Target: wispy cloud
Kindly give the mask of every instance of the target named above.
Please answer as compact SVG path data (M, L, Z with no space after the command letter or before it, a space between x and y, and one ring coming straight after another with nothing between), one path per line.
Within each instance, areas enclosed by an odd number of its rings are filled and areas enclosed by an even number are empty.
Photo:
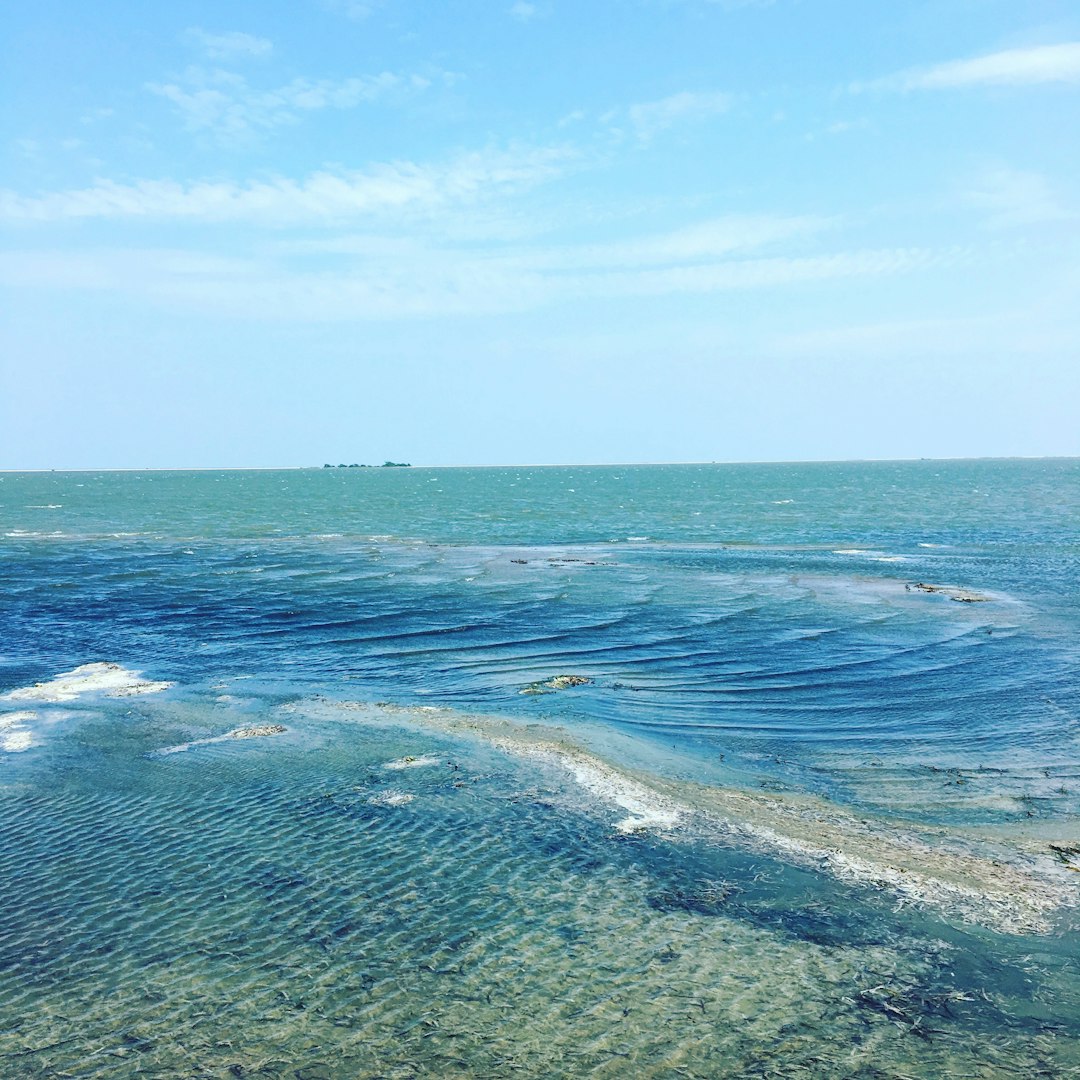
M497 249L484 256L518 270L560 273L604 271L621 272L632 269L678 265L695 266L754 250L767 249L786 241L799 241L815 236L837 224L836 220L822 217L761 214L739 214L697 221L684 227L622 241L552 245L534 244L515 248L512 254ZM281 251L360 256L401 254L404 240L358 233L282 243ZM504 227L494 232L487 230L487 240L518 239L529 234L520 228L508 230ZM451 243L443 250L452 250L453 242L462 238L461 230L445 229L440 235ZM476 220L470 216L465 230L470 238L477 233ZM425 222L425 236L431 238L436 231Z
M348 219L410 208L444 205L479 198L489 192L531 185L561 174L574 160L573 152L562 147L483 151L463 155L444 165L397 162L374 166L364 171L318 172L302 180L282 178L250 183L222 182L181 183L165 180L146 180L127 185L105 180L87 188L27 196L0 190L0 220L29 222L80 219L145 219L213 222L235 220L283 224L334 224Z
M218 33L212 33L196 27L187 30L184 35L184 40L201 50L207 57L217 60L225 60L267 57L273 52L273 43L267 39L238 31Z
M516 19L523 22L527 22L536 17L540 13L537 5L526 0L517 0L517 2L513 3L508 10L510 15Z
M284 183L230 188L102 187L5 208L19 216L164 216L209 221L232 216L312 224L354 221L354 234L289 233L273 240L260 233L229 252L121 249L10 253L0 257L0 280L17 287L115 291L175 307L246 317L291 320L378 320L451 315L465 317L529 310L590 299L626 299L796 287L810 283L900 274L955 260L955 253L909 248L821 251L817 238L841 222L814 216L751 214L704 219L674 229L607 243L545 243L540 237L498 230L479 242L474 229L456 227L506 203L505 194L558 173L566 164L560 156L544 152L465 158L440 170L397 167L381 175L311 178L302 185Z
M627 110L628 119L638 137L646 141L664 130L684 121L705 119L727 111L732 103L732 95L719 92L680 92L658 100L631 105Z
M853 120L838 120L807 132L803 137L806 142L813 142L820 138L832 138L849 135L855 132L873 130L869 120L865 118L860 118Z
M853 92L872 90L927 90L982 86L1017 86L1061 82L1080 82L1080 42L1067 42L1060 44L1005 50L969 59L955 60L928 67L907 70L873 81L852 83L849 88Z
M92 125L108 119L114 115L115 110L108 107L95 107L84 112L80 118L80 122L85 125Z
M171 250L119 250L59 252L10 252L0 255L0 283L20 287L101 290L127 293L174 306L252 318L306 321L371 320L443 316L465 317L537 309L555 303L610 298L637 298L795 287L812 283L893 275L937 265L951 255L924 249L880 249L797 257L736 258L704 265L610 269L603 272L582 271L569 251L562 266L536 267L527 255L479 256L475 252L431 249L417 243L373 244L364 257L337 269L258 257L226 257Z
M661 0L664 4L669 5L676 4L688 7L694 7L698 6L719 8L726 11L733 11L750 8L765 8L773 6L776 0Z
M195 132L210 131L222 140L249 139L259 132L294 123L303 113L326 109L348 109L389 97L421 92L431 85L431 79L418 75L401 75L389 72L337 80L297 78L272 90L256 90L239 74L219 69L209 70L193 67L179 81L147 84L147 89L171 102L189 130Z
M1063 206L1047 179L1039 173L1000 166L984 172L963 194L965 203L986 213L986 225L991 228L1008 228L1050 222L1076 220L1079 215Z
M338 13L354 21L362 21L368 18L379 8L383 5L383 0L321 0L321 6L332 12Z
M530 258L531 266L556 266L565 271L599 269L617 273L636 268L671 266L698 267L736 254L818 234L833 224L828 219L811 216L760 215L731 215L697 222L679 229L609 244L565 246L552 253Z

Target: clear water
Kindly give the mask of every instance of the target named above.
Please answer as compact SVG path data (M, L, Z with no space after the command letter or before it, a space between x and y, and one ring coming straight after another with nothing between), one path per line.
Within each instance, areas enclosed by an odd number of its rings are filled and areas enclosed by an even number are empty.
M174 685L160 693L115 697L92 691L64 701L0 697L0 1076L1062 1076L1080 1073L1080 985L1072 866L1080 804L1080 461L1062 460L785 465L464 469L344 469L268 472L3 474L0 483L0 695L106 660ZM829 851L856 858L915 835L936 880L961 881L956 854L1040 872L1057 898L1037 925L1018 925L878 879L839 872ZM563 759L516 753L492 732L529 733L532 728L699 813L674 827L619 831L625 808L587 788ZM273 736L213 741L234 730L273 723L287 729ZM796 837L811 854L759 839L766 828ZM558 690L542 685L559 674L591 680Z

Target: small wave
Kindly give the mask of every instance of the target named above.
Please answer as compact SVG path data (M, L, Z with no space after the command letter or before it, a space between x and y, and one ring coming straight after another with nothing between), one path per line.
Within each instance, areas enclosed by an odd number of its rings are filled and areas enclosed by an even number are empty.
M29 504L25 507L28 509L61 509L63 504Z

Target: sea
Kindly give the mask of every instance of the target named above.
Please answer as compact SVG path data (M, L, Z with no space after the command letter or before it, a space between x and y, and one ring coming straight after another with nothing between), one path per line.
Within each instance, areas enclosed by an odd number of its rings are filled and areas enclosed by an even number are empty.
M1080 1066L1080 459L817 463L0 473L0 1076L253 1078L462 1077L1070 1077Z

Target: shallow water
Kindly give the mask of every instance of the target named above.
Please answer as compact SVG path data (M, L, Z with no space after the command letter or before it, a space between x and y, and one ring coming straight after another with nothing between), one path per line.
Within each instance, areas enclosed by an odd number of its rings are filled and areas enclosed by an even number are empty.
M0 631L0 1043L0 1074L36 1076L717 1075L1058 1076L1080 1073L1080 1011L1075 900L1078 788L1080 465L1077 461L454 470L318 470L262 473L6 474L0 480ZM62 701L49 679L100 660L121 664L152 684L88 682ZM678 811L673 822L636 825L618 790ZM569 673L590 681L556 690L544 683Z

